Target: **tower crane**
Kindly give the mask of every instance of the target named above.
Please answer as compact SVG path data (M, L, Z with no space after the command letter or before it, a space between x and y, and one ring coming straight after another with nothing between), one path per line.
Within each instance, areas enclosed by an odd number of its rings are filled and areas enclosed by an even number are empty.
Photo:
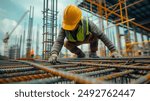
M10 38L10 37L16 29L21 22L28 13L29 11L28 9L21 17L18 21L16 26L15 26L9 34L7 31L3 40L4 44L4 56L8 57L8 41Z

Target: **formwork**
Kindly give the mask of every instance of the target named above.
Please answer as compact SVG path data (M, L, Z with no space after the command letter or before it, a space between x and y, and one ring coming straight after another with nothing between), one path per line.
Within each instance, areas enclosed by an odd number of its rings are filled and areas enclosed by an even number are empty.
M132 58L126 57L124 58L99 58L93 59L89 58L81 59L72 58L68 59L60 59L58 63L54 65L53 65L46 61L42 60L18 60L0 61L0 83L3 84L33 84L149 84L150 82L150 57L140 57L136 58L136 57Z

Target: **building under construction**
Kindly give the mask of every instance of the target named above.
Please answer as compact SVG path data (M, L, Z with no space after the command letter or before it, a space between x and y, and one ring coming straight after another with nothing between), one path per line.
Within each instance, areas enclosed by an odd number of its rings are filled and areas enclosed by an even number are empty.
M54 65L48 62L51 50L56 38L57 38L58 30L57 26L60 22L58 20L59 8L58 4L58 0L43 0L43 8L40 12L42 11L43 18L41 18L43 22L42 26L38 25L37 30L35 35L32 30L33 26L34 12L34 7L30 7L30 10L25 13L18 22L19 25L25 15L29 12L28 27L28 32L27 39L25 37L25 29L23 35L23 42L21 37L18 45L14 45L10 47L9 52L7 45L5 50L9 55L10 59L0 56L0 83L7 84L46 84L149 84L150 82L150 18L149 20L150 12L150 0L76 0L75 3L82 11L85 16L86 16L97 25L100 30L110 39L117 49L119 54L123 56L120 58L113 58L109 57L110 52L100 40L97 53L100 58L91 58L87 57L83 58L77 58L66 50L61 52L59 56L58 62ZM8 40L13 31L10 33L6 33L9 35L3 40L8 46ZM33 36L36 36L36 48L34 48L32 41L34 39ZM39 45L39 40L41 34L42 38L42 46ZM85 46L81 46L83 51L88 54L89 50L84 50ZM42 29L42 33L39 32L40 27ZM26 53L24 46L26 43ZM39 51L40 47L42 48L42 51ZM14 31L17 26L13 29ZM33 52L36 51L36 54Z

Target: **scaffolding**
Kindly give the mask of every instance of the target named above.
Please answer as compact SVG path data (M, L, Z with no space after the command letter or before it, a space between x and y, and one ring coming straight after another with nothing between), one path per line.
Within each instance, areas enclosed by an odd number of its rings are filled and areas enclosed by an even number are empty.
M115 4L111 4L110 2L112 1L102 0L77 0L78 4L77 2L78 7L79 7L83 10L89 13L93 14L106 21L106 29L108 29L112 27L116 27L117 42L118 52L125 56L133 56L133 50L131 46L131 38L130 32L132 28L133 31L133 26L135 26L146 31L145 33L142 32L141 37L142 38L144 34L148 36L148 34L149 33L145 34L150 31L150 29L138 23L134 22L135 18L129 18L128 13L128 8L139 3L143 1L143 0L136 1L132 3L127 5L128 0L121 0L113 1L117 3ZM122 36L125 40L125 51L123 54L123 48L121 42L121 40ZM101 47L101 50L103 50L103 54L107 53L107 51L105 47ZM121 26L124 30L124 32L125 34L120 33L119 29L120 29ZM110 22L116 25L113 26L108 26ZM136 31L135 33L134 36L137 42L137 40ZM104 26L103 22L101 25L102 26ZM105 29L101 30L104 31ZM148 40L150 39L148 38L147 38ZM144 40L145 39L141 40L144 41ZM106 34L108 37L107 33Z
M17 43L16 45L11 46L9 50L9 59L19 59L20 57L20 50L21 52L20 47Z
M49 55L55 39L56 39L57 35L57 12L58 14L57 9L57 0L44 0L43 3L43 48L42 55L42 59L48 59ZM52 8L49 8L50 7Z

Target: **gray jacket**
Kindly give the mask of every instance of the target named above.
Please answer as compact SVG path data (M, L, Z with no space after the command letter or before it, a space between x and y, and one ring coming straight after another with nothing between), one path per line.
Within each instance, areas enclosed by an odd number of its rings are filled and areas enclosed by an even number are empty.
M110 51L115 51L116 49L114 45L112 43L107 37L104 33L102 33L98 27L91 21L90 20L88 21L89 27L89 32L93 34L92 35L97 37L99 39L107 46ZM51 53L52 55L54 53L59 54L59 52L60 52L62 47L64 43L64 40L66 36L65 31L62 27L59 32L59 33L58 37L54 43L54 44L52 48ZM83 18L83 20L86 20L86 18Z

